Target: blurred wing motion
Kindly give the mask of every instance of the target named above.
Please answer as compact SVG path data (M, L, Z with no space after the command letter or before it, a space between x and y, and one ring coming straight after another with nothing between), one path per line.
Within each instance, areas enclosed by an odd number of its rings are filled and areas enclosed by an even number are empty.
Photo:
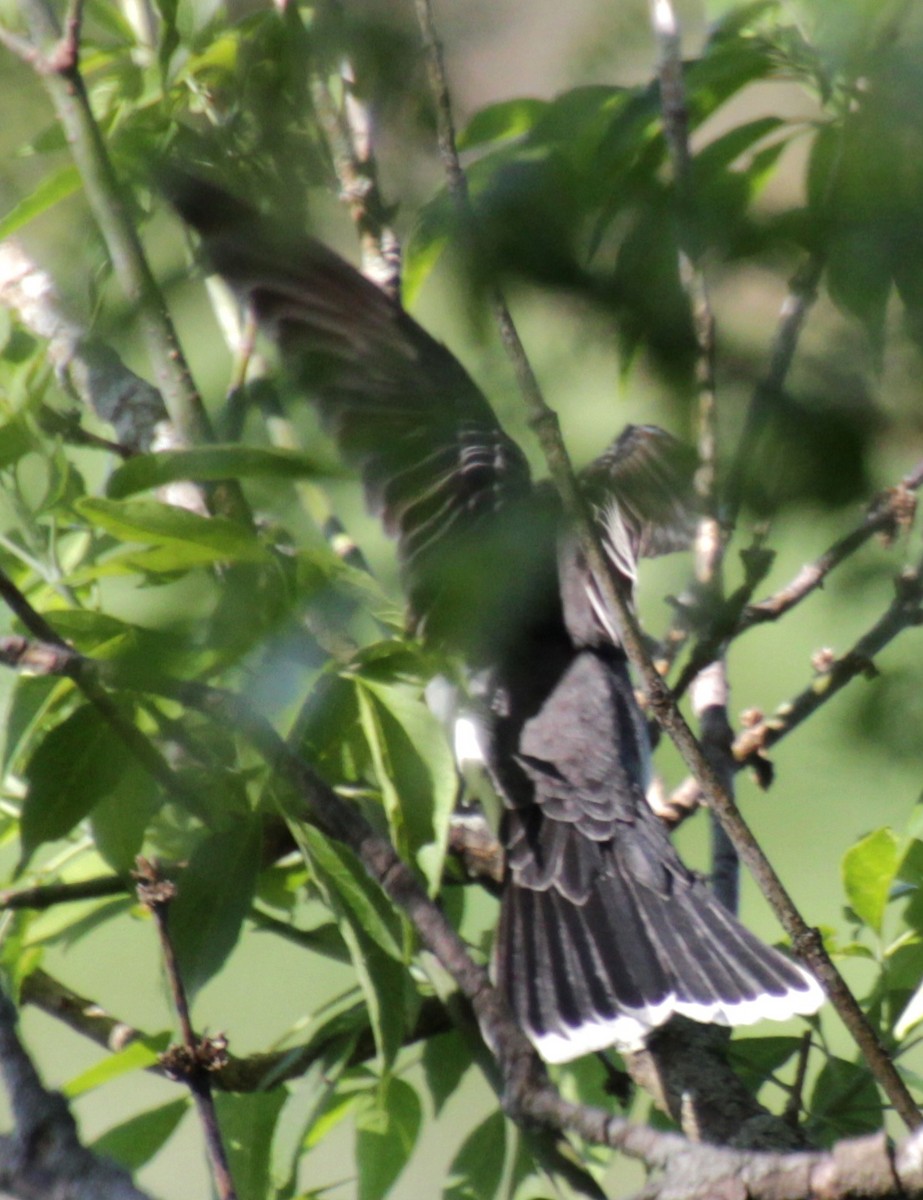
M503 831L508 861L495 954L497 978L518 1019L546 1060L559 1061L610 1045L633 1049L675 1012L701 1021L738 1024L816 1011L824 995L805 970L757 940L719 905L703 882L683 865L645 799L649 753L647 735L615 629L549 488L532 486L523 453L502 431L488 403L453 356L357 271L312 238L279 235L272 223L212 186L180 176L169 189L180 213L201 235L205 256L250 306L265 331L278 342L286 364L315 401L346 455L359 463L372 507L396 537L415 626L428 637L450 642L485 679L485 758L506 807ZM673 438L653 426L628 427L580 478L612 564L631 585L639 556L660 554L689 544L693 512L689 455Z
M547 525L547 507L536 503L524 454L499 426L492 409L458 361L372 283L314 238L286 236L240 201L203 182L178 176L171 180L172 199L183 217L200 232L209 263L250 306L262 328L277 344L295 379L311 396L345 455L361 468L369 505L397 540L414 629L482 660L496 651L519 610L538 585L548 592L554 588L553 535ZM541 536L529 527L543 524Z

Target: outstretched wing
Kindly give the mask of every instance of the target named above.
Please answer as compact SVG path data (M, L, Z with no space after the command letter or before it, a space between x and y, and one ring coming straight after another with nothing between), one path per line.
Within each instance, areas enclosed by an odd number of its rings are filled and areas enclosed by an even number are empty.
M528 465L519 447L504 433L487 401L457 360L386 295L340 257L311 237L284 234L250 207L209 184L182 175L169 180L171 198L183 218L200 233L206 259L252 309L261 327L279 346L286 365L314 400L346 457L360 466L370 506L396 538L414 627L439 640L449 641L477 659L484 651L475 642L498 632L497 622L512 629L517 610L526 602L537 570L546 582L553 576L547 547L553 543L533 500Z
M601 531L607 551L613 558L614 565L630 578L634 577L637 560L642 557L654 557L689 547L693 536L697 508L694 490L695 455L688 447L661 428L650 425L630 425L581 473L581 482Z
M693 536L697 509L694 490L695 454L687 447L660 427L628 425L603 453L581 472L580 482L608 559L630 593L636 581L638 559L653 557L689 547ZM563 538L559 552L561 588L566 626L576 645L621 644L616 623L585 561L576 537Z

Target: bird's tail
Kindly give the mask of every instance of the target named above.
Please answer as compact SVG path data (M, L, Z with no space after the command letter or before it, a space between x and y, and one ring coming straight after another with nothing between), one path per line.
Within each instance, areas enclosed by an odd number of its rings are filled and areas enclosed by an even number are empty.
M818 982L804 969L751 934L722 907L702 880L691 876L686 887L665 893L646 887L615 862L578 904L553 886L542 891L508 882L503 899L495 953L497 980L518 1020L546 1062L562 1062L610 1046L627 1051L640 1049L650 1032L676 1014L696 1021L734 1026L811 1014L821 1006L824 996Z

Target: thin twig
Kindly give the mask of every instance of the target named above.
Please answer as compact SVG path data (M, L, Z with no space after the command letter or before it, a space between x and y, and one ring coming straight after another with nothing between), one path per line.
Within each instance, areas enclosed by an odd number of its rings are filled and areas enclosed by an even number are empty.
M213 1178L220 1200L237 1200L237 1194L231 1174L212 1094L210 1074L226 1063L226 1040L220 1035L197 1038L193 1030L186 994L169 928L168 914L170 905L176 894L176 885L164 877L155 863L139 857L136 872L138 898L152 914L160 941L162 958L182 1036L182 1046L172 1048L161 1059L167 1073L186 1083L194 1099L203 1130Z
M735 637L756 625L778 619L824 585L828 575L875 535L882 535L890 539L899 531L908 527L914 515L915 503L914 495L923 484L923 460L897 486L882 493L874 499L861 523L853 530L839 539L813 562L804 566L790 582L763 600L746 606L740 616L733 633Z
M678 228L679 277L688 302L696 343L695 373L698 401L698 468L696 488L702 512L695 542L695 575L699 602L708 612L723 610L723 560L726 541L718 513L718 420L716 378L716 323L701 260L688 125L688 109L683 71L680 29L671 0L650 0L651 21L660 51L658 71L663 128L672 164ZM727 711L729 688L723 647L717 647L714 656L702 664L692 691L692 708L698 720L700 742L727 794L733 796L734 774L730 750L733 737ZM717 897L729 911L736 913L739 907L739 860L732 842L715 814L711 812L711 883Z
M0 891L0 910L44 910L59 905L126 894L128 890L125 880L116 875L107 875L68 883L60 882Z
M652 712L700 783L708 804L716 813L740 857L747 866L790 938L796 953L805 959L822 983L880 1085L909 1129L923 1125L923 1117L875 1032L824 949L818 933L807 925L677 706L651 658L630 601L601 548L574 475L555 413L546 405L525 356L516 360L520 384L532 427L536 430L552 476L604 601L618 622L622 645L647 694ZM461 204L468 194L456 150L445 73L429 0L416 0L436 102L439 136L449 187Z
M874 673L874 659L898 634L923 622L923 564L915 568L906 568L895 582L895 597L887 610L847 653L824 664L814 681L790 701L780 706L772 716L755 722L738 736L734 744L734 756L741 765L745 765L766 751L811 716L857 675Z

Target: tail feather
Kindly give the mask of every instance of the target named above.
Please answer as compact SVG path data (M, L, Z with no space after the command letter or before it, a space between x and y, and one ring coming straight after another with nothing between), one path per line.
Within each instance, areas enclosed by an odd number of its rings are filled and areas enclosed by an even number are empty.
M504 895L497 943L496 976L519 1020L546 1061L559 1062L612 1045L623 1050L639 1049L650 1032L675 1014L710 1023L745 1026L763 1018L778 1019L815 1012L824 999L819 985L805 970L751 934L723 909L704 883L694 878L688 888L664 894L648 888L614 870L600 876L582 905L573 902L553 888L541 891L509 884Z

